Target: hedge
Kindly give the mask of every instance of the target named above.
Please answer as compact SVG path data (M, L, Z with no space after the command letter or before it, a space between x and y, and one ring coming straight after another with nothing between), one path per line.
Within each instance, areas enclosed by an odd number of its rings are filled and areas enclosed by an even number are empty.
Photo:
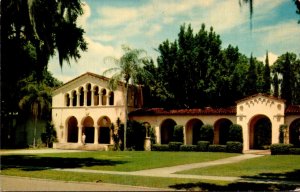
M300 155L300 148L290 148L289 151L290 154L296 155Z
M208 147L208 151L211 152L226 152L226 150L227 146L225 145L217 145L213 144L215 145L209 145Z
M153 144L152 147L152 151L169 151L169 145L167 144Z
M227 145L226 150L227 152L232 153L242 153L243 149L243 143L239 142L229 141L225 144Z
M197 145L197 149L198 151L207 152L208 150L208 146L209 148L210 141L198 141Z
M184 144L181 142L169 142L168 147L169 147L169 151L179 151L180 150L180 146Z
M200 131L200 136L199 140L202 141L209 141L211 143L213 142L214 134L213 126L209 124L205 124L201 126Z
M180 147L180 151L197 151L197 145L181 145Z
M232 124L229 129L228 136L228 141L234 141L241 142L242 144L243 140L243 136L242 129L241 125L236 124Z
M279 143L281 144L272 144L270 147L272 156L273 155L279 155L290 154L290 148L294 147L293 146L292 144L283 144Z

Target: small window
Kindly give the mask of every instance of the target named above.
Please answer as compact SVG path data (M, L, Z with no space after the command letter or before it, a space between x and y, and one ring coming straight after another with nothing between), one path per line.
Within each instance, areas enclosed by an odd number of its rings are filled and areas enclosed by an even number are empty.
M114 105L114 92L111 91L109 94L109 105Z
M75 91L73 91L72 96L72 102L73 106L77 106L77 92Z
M65 105L69 107L70 105L70 96L71 95L67 94L65 96Z
M102 105L106 105L107 103L106 99L107 101L106 89L102 89L101 94Z

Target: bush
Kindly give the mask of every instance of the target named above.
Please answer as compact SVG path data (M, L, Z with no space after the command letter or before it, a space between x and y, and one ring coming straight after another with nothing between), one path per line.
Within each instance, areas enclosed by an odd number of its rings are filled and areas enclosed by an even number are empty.
M226 147L228 146L224 145L209 145L208 147L208 151L211 152L226 152Z
M270 148L271 150L271 154L274 155L278 155L289 154L290 152L290 148L294 147L293 146L292 144L283 144L279 143L281 144L272 144Z
M169 150L172 151L179 151L180 150L180 146L184 144L181 142L169 142L169 146L168 144L169 148Z
M169 151L169 145L165 144L153 144L152 147L152 149L150 150L155 151Z
M234 141L243 143L243 138L242 127L240 125L236 124L232 124L229 129L228 136L229 134L228 139L230 141Z
M234 141L229 141L225 144L227 145L226 150L227 152L232 153L242 153L243 149L243 143Z
M173 140L176 142L183 142L184 137L183 132L183 126L181 125L175 125L174 128L173 136Z
M300 155L300 148L290 148L289 151L290 154L299 155Z
M131 148L135 150L144 150L144 141L146 136L146 132L145 128L142 123L133 120L127 122L127 126L126 143L127 148Z
M197 149L198 151L207 152L208 151L208 147L210 143L209 141L198 141L197 145Z
M180 151L197 151L197 145L181 145L180 147Z
M204 124L206 125L202 125L202 127L200 129L200 141L209 141L211 144L213 141L214 135L213 126L208 124Z

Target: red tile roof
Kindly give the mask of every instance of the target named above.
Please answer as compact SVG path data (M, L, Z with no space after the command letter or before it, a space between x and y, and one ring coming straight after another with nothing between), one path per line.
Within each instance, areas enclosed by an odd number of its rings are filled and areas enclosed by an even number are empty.
M291 115L292 114L296 114L300 115L300 105L291 105L287 107L285 111L285 114Z
M132 116L140 116L149 115L147 116L156 115L235 115L236 113L236 107L234 106L235 107L221 108L213 108L207 107L203 109L175 109L169 110L161 108L140 109L137 110L130 113L129 115Z

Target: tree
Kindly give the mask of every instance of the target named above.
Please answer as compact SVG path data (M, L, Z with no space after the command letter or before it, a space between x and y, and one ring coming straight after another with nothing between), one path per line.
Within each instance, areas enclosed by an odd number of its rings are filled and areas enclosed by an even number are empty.
M273 96L278 97L279 97L279 81L277 73L275 73L273 78L273 82L274 90Z
M143 68L144 63L149 62L149 58L144 50L140 49L132 49L129 46L123 45L122 46L124 53L119 59L114 57L106 57L104 60L105 63L111 63L117 66L106 70L103 74L105 75L109 73L114 73L109 81L109 87L112 91L116 89L119 82L124 82L125 86L125 111L124 134L124 150L126 150L126 134L128 115L128 98L129 84L137 84L139 79L149 77L150 73L149 75Z
M19 82L22 86L21 91L22 96L19 102L19 106L22 110L29 111L32 116L34 121L33 140L33 147L36 147L36 138L37 122L38 118L42 118L42 115L47 115L49 112L51 108L51 89L47 84L46 86L45 82L37 81L35 74L33 74L28 77L24 79Z
M257 74L255 62L253 57L251 53L251 56L249 62L249 67L247 77L246 76L247 82L246 90L247 95L252 95L256 93L257 93Z
M19 94L19 88L17 85L20 80L26 78L34 72L37 72L38 81L42 81L44 71L47 69L48 59L58 53L60 67L65 62L69 63L70 59L76 59L80 58L80 51L85 51L87 48L87 44L83 38L84 30L76 25L76 19L83 13L80 0L69 1L67 0L3 0L1 3L1 51L2 55L1 66L1 90L6 90L1 92L1 106L2 104L1 116L4 117L11 113L19 114L19 102L21 98ZM7 121L2 121L0 126L9 127L9 125L3 125Z
M263 92L269 94L270 94L271 83L270 70L268 55L268 51L266 54L265 64L263 76L264 81Z

